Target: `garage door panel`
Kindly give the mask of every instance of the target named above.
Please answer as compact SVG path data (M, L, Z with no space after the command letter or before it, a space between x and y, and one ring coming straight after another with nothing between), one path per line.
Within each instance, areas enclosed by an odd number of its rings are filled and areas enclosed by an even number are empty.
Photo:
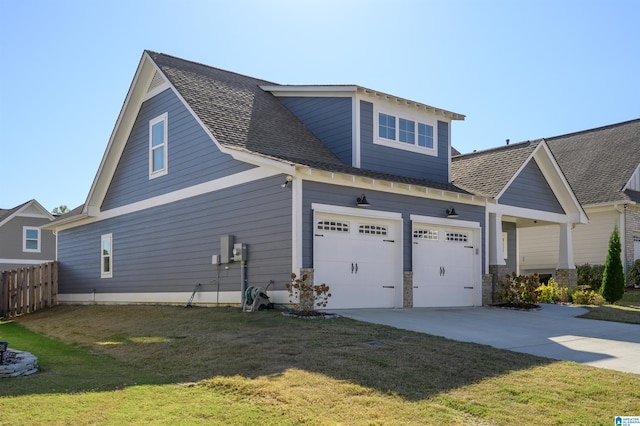
M415 307L439 307L472 306L474 302L475 289L473 284L476 273L474 269L474 253L473 229L461 228L450 228L439 226L432 226L425 224L414 224L413 241L413 266L414 276L413 301Z
M331 295L327 307L331 309L365 307L394 307L398 277L401 285L401 270L398 266L398 254L401 249L400 241L393 236L398 232L397 227L392 221L374 220L365 218L349 217L317 216L314 233L314 258L315 282L329 284Z

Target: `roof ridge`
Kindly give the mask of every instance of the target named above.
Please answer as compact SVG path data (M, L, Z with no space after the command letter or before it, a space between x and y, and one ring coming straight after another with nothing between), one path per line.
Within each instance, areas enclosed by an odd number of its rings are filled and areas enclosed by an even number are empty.
M470 153L466 153L457 155L452 155L452 160L457 159L464 157L470 157L489 153L494 152L506 151L511 149L524 147L528 145L538 144L546 138L539 138L539 139L523 141L512 144L509 144L482 150L477 150Z
M626 125L636 122L640 123L640 118L636 118L638 119L634 119L612 124L610 124L594 128L573 132L565 134L549 137L543 138L548 141L552 140L589 133L609 129Z
M182 58L172 55L160 52L156 52L148 49L144 52L153 57L153 55L160 55L168 58L186 63L188 63L202 67L223 72L241 77L250 79L258 81L262 84L262 83L266 83L272 85L281 86L281 84L273 82L252 76L209 65L199 62L187 59Z

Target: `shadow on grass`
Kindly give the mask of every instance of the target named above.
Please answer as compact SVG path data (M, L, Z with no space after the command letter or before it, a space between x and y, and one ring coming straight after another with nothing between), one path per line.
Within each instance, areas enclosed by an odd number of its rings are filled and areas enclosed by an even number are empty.
M19 318L16 322L0 324L0 340L8 340L12 348L29 351L38 357L41 371L31 376L1 380L0 396L63 392L68 393L119 389L130 385L193 382L220 376L254 378L280 375L289 370L302 370L353 383L388 394L396 394L408 400L419 400L456 388L511 372L554 363L549 359L497 349L488 346L452 341L439 337L346 319L313 320L285 317L274 311L243 313L237 308L185 308L164 306L63 306Z

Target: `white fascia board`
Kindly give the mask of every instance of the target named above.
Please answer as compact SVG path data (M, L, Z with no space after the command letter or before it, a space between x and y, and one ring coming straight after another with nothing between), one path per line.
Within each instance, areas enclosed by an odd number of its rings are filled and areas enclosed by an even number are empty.
M270 85L264 85L259 87L265 91L270 92L275 96L311 96L321 97L336 96L345 97L352 96L357 90L357 86L351 85Z
M430 224L442 226L460 227L467 228L475 228L480 229L480 224L479 222L459 220L444 218L429 216L417 215L411 214L409 219L413 222L425 223Z
M91 206L99 208L103 200L129 136L134 124L150 83L157 68L146 51L139 64L106 148L83 209L83 214L88 214Z
M435 200L441 200L463 204L479 206L485 206L488 200L487 198L475 195L447 191L423 186L382 180L361 176L352 175L344 173L332 172L315 169L307 167L297 167L298 177L306 180L321 183L344 186L360 190L370 190L390 193Z
M580 218L575 214L564 214L547 212L525 208L499 204L487 203L486 210L487 213L496 213L505 216L509 216L555 223L588 223L588 221L583 222L579 220Z
M16 217L39 217L46 218L52 220L55 218L35 200L31 200L23 205L20 209L16 210L14 213L10 215L0 222L0 227L4 225ZM29 214L23 213L28 209L33 206L43 214L36 216Z
M371 218L391 220L402 220L402 214L400 213L376 210L372 210L363 208L337 206L318 203L312 203L312 210L317 213L322 213L351 216L357 216Z

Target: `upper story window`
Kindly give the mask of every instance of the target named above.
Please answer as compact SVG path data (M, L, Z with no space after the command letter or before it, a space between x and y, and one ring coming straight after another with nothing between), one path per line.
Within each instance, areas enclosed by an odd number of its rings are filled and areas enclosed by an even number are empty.
M39 228L25 226L23 229L23 252L41 252L40 230Z
M168 158L168 132L167 128L168 118L168 114L166 113L149 121L149 178L155 178L166 174L168 170L167 166Z
M437 156L437 142L434 138L434 123L429 123L428 117L419 116L418 114L413 114L409 110L404 117L400 110L397 115L389 114L385 112L378 111L377 116L378 135L374 139L374 143L400 149L412 151L424 154Z

